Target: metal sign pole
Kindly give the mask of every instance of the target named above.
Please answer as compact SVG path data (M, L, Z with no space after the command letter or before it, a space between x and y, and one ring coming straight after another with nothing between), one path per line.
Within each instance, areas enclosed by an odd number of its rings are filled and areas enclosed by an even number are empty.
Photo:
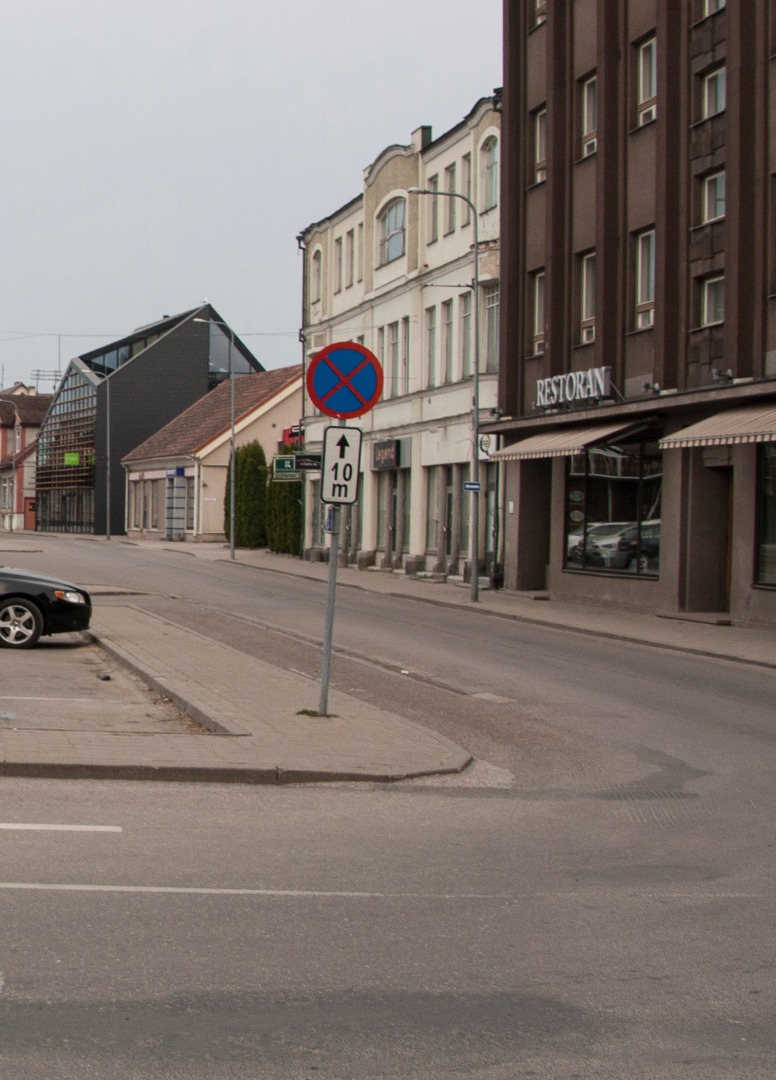
M332 507L332 524L328 581L327 602L323 646L323 654L320 702L318 716L324 716L328 714L328 691L329 687L335 599L339 544L340 511L338 507Z

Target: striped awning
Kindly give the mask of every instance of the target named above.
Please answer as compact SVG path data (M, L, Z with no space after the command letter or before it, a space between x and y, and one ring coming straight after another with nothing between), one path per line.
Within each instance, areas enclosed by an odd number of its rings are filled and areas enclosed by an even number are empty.
M535 435L490 454L490 460L504 461L540 458L571 456L584 452L589 446L603 441L634 427L633 422L625 424L621 421L617 423L591 425L583 427L555 429Z
M665 449L767 442L776 441L776 405L749 406L723 411L678 431L672 435L667 436L660 441L661 448Z

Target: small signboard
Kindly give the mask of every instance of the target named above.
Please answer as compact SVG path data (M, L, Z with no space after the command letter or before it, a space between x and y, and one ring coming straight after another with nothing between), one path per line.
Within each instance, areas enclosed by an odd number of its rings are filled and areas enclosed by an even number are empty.
M315 453L296 453L294 457L296 469L300 471L320 471L321 467L322 455Z
M296 466L295 459L296 455L278 455L273 458L273 481L297 481L301 479L301 474Z
M64 452L64 466L76 466L80 465L80 452Z
M360 456L361 452L362 429L351 427L330 426L325 429L324 434L321 485L321 502L339 505L347 505L355 503L358 497Z
M481 489L481 484L477 481L465 481L463 485L465 491L475 492L479 492Z

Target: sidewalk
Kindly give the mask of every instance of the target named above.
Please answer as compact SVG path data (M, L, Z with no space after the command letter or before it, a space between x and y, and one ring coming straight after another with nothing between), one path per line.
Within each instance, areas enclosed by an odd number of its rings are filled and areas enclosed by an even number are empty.
M434 733L354 697L329 689L328 716L317 716L321 684L301 674L277 668L134 607L129 596L124 603L109 584L92 587L95 594L110 592L112 604L95 606L91 633L105 652L199 723L202 731L134 731L105 715L99 726L88 721L88 707L75 703L97 697L93 672L83 675L80 688L61 703L82 721L68 730L53 730L41 722L0 729L0 776L145 779L277 784L344 780L381 781L461 771L472 761L467 751ZM518 620L748 664L776 668L776 633L578 605L482 587L478 603L471 603L469 587L396 574L339 567L337 573L338 588L356 588L407 597L418 602L463 607L480 617ZM329 566L262 551L236 551L235 564L256 567L256 572L301 576L326 583ZM162 548L174 559L196 558L231 562L228 546L120 539L114 543ZM23 681L36 665L40 677L50 681L50 663L43 649L7 655L5 677Z

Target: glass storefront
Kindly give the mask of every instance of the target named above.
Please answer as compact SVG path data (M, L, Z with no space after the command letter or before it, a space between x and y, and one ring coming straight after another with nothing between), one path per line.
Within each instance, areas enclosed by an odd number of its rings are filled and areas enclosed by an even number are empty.
M569 459L566 484L565 543L564 565L568 569L632 574L654 577L659 573L662 481L662 456L657 441L640 440L626 443L599 445Z
M758 447L758 537L756 567L756 584L776 586L776 443L767 443Z

